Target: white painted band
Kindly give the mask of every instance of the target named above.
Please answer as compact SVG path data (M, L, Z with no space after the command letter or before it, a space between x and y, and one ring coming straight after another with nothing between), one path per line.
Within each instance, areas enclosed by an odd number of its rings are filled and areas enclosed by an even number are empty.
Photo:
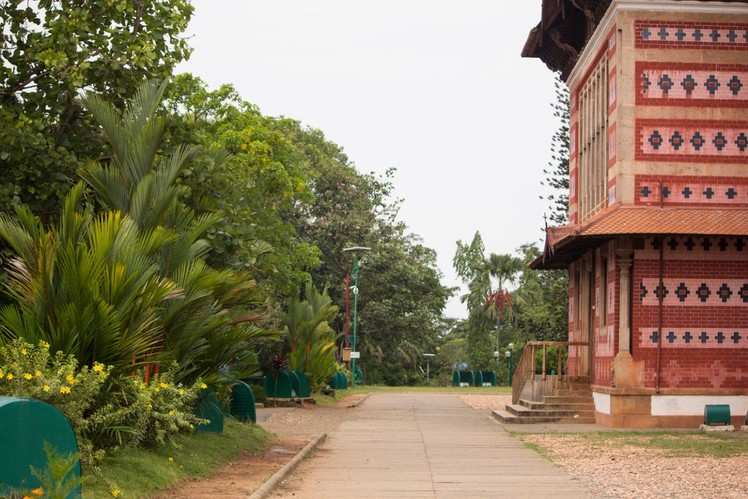
M748 411L748 396L744 395L735 395L733 396L723 395L654 395L651 398L651 414L654 416L700 416L704 414L704 407L708 404L730 404L730 411L732 416L745 416Z
M592 394L595 407L595 411L603 414L610 415L611 413L611 398L610 394L594 392Z

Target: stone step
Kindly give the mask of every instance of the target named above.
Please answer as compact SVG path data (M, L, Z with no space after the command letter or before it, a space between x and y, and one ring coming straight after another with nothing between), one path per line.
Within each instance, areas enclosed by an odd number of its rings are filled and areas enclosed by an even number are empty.
M548 402L532 401L520 399L519 404L531 409L557 409L580 410L594 410L594 403L591 401L587 402L571 403Z
M494 410L491 415L501 423L518 424L548 423L552 423L560 421L561 418L557 417L527 416L521 416L515 415L503 410Z
M550 417L559 417L590 416L594 417L594 410L558 409L550 409L546 408L540 409L531 409L519 404L511 404L506 406L506 411L513 415L520 416L535 417L533 416Z
M587 397L574 396L560 395L554 395L550 396L544 396L544 403L549 404L578 404L593 403L593 400L591 396Z

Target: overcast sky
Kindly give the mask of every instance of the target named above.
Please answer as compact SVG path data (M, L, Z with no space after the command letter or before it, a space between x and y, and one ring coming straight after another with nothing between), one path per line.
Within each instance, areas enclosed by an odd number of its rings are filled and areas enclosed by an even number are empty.
M265 114L289 116L323 131L328 139L342 146L361 171L382 171L395 166L397 195L405 199L400 217L438 253L438 263L447 285L458 285L451 263L457 239L469 240L479 229L490 252L514 252L521 244L539 239L546 203L539 199L542 170L548 160L550 139L557 125L549 109L554 97L552 73L538 60L519 57L527 34L540 18L540 0L513 2L502 0L193 0L196 10L188 32L194 52L190 60L178 69L196 74L212 86L231 82L245 99L259 106ZM466 317L465 307L454 297L446 312L451 317Z

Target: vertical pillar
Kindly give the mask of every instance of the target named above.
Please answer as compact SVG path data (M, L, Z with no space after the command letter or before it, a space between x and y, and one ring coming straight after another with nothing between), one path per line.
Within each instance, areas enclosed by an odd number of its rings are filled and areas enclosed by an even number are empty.
M632 244L630 240L623 239L618 241L617 262L619 273L619 298L618 345L618 351L613 363L613 385L617 388L631 388L641 386L643 379L643 362L639 361L635 362L631 354L631 340L632 336L631 325L631 314L632 276L633 255ZM613 408L613 413L617 413L617 409Z
M633 260L630 250L619 250L618 254L619 280L619 302L618 349L619 353L623 352L630 353L631 342L630 307L631 285L631 269Z

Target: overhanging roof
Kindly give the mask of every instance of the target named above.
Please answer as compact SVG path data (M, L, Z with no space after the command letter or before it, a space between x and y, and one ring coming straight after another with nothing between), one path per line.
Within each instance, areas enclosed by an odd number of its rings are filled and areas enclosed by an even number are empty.
M613 237L627 235L635 236L660 235L735 236L748 236L748 208L713 207L674 207L624 206L620 205L603 212L584 224L569 225L547 229L544 254L530 264L532 268L541 269L564 268L587 250Z
M613 0L542 0L541 15L541 20L530 32L522 52L522 57L540 58L552 71L560 71L564 79L569 75L586 44L602 19ZM748 0L699 0L704 3L709 2L748 3Z

